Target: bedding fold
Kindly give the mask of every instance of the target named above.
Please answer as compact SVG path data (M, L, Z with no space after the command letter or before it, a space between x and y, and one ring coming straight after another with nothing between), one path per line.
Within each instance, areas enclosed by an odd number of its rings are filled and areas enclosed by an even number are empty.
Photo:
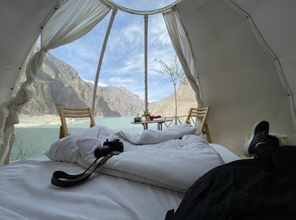
M159 143L173 139L177 139L182 137L185 135L193 134L194 133L201 136L201 132L195 127L193 127L189 125L184 125L182 126L175 126L168 129L162 130L164 131L154 130L144 130L142 134L136 134L130 135L129 133L121 131L116 133L119 137L133 144L137 145L150 144L154 144Z
M203 138L200 131L196 128L189 125L183 125L181 126L175 126L170 129L166 129L163 131L157 131L147 130L140 135L130 135L124 132L111 132L102 127L98 128L99 134L95 137L86 137L76 138L75 150L68 151L68 153L77 152L75 163L86 168L95 160L94 152L97 147L102 145L106 138L118 138L124 143L125 151L118 156L114 156L108 160L106 164L99 168L96 172L107 174L173 190L184 193L198 178L213 168L225 163L220 156ZM48 157L51 159L51 155L47 152ZM107 134L107 136L102 135L102 133ZM64 156L59 155L59 158ZM64 153L67 151L60 151Z

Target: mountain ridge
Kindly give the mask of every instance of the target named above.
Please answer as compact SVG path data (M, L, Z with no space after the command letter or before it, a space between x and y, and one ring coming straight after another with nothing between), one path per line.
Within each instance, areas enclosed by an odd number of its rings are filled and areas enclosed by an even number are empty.
M38 74L38 77L31 87L34 92L34 95L28 104L26 104L22 111L22 114L27 115L36 115L36 116L52 114L57 114L57 108L61 105L72 107L92 107L93 92L94 86L92 83L84 81L73 67L59 59L55 57L48 51L43 64ZM138 113L142 113L145 105L143 100L140 97L126 89L125 87L107 86L102 87L98 86L96 93L96 98L94 115L97 117L111 117L134 116ZM190 107L196 107L196 103L194 93L188 83L180 86L177 91L178 107L178 114L187 114ZM160 100L149 104L149 109L153 114L170 116L174 116L174 94L173 94ZM21 80L14 91L18 91L23 81L25 81L25 76L21 76Z

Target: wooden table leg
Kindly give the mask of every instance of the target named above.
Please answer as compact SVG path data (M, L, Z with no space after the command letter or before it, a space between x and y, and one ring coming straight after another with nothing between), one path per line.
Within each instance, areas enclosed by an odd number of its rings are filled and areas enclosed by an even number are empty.
M157 128L158 130L162 130L162 122L158 122L160 123L156 123L158 124Z
M148 123L142 123L144 131L145 130L149 129L148 128Z

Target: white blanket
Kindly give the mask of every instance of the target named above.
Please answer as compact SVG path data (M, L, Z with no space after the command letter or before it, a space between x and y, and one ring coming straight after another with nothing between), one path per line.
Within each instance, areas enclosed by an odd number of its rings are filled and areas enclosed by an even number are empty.
M116 134L123 139L131 143L132 144L138 145L149 144L155 144L159 143L173 139L179 139L183 137L184 135L195 134L199 136L201 135L201 132L195 127L190 126L192 125L179 125L177 126L171 127L162 131L156 130L144 130L144 131L141 135L139 134L135 134L131 135L125 132L121 131L117 133Z
M96 171L103 173L166 188L181 192L185 192L198 178L211 169L224 163L220 156L203 138L200 131L196 128L189 125L179 125L161 131L149 130L144 131L141 135L130 135L124 132L114 132L103 126L97 126L88 130L88 132L72 135L63 140L54 143L51 148L46 154L50 159L75 163L86 168L95 160L94 151L97 147L102 146L102 143L107 139L119 138L124 143L125 151L118 156L114 156Z

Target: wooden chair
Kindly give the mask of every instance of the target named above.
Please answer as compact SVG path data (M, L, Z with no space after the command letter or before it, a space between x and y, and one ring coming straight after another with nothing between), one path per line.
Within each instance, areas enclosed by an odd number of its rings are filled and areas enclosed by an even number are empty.
M90 120L90 127L96 126L93 114L92 109L88 107L86 108L74 108L62 106L59 106L59 111L61 122L59 139L69 135L68 130L66 119L67 118L89 118Z
M207 118L210 108L210 106L206 106L208 107L200 108L190 108L189 113L185 122L185 123L190 124L190 120L194 120L192 119L195 118L195 121L192 122L196 125L199 124L199 128L202 133L206 135L208 141L209 143L213 142L211 140L209 129L208 126L206 122Z

